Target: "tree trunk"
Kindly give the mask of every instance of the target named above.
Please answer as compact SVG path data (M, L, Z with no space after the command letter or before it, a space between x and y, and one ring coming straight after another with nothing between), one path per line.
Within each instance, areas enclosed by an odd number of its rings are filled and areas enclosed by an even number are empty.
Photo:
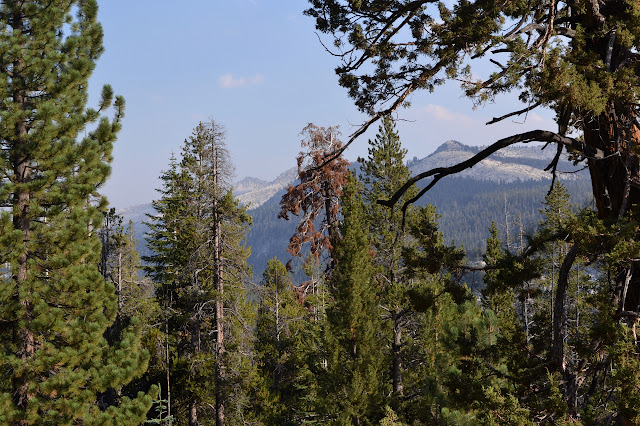
M606 112L597 117L585 117L584 136L587 145L600 149L604 152L605 158L599 160L589 159L588 163L592 184L592 188L598 213L601 218L620 217L624 216L629 206L636 202L640 201L640 189L637 185L640 177L640 159L631 149L638 146L640 142L640 135L637 128L631 122L634 118L630 112L626 114L613 107Z
M23 241L22 253L18 257L18 264L13 278L15 287L15 298L22 306L22 325L16 330L15 335L17 346L17 353L23 364L27 364L35 352L35 341L31 325L33 317L33 306L29 296L22 298L18 295L18 289L27 285L29 252L28 246L30 235L30 227L31 223L29 210L30 192L24 189L19 189L15 195L15 203L18 207L14 209L13 226L22 233ZM27 390L30 379L25 372L30 370L25 367L25 371L21 376L14 379L14 401L21 410L26 411L31 396ZM24 157L19 159L14 169L18 183L27 183L29 175L28 161Z
M167 418L171 419L171 394L170 371L170 362L169 339L168 314L168 310L165 306L165 351L166 349L165 356L166 379L167 399ZM169 425L171 424L171 420L169 420Z
M623 109L612 104L606 112L596 117L585 117L583 129L585 141L587 145L600 149L604 152L605 158L600 160L589 159L588 163L592 184L593 193L599 217L603 219L608 218L625 217L629 207L635 204L640 204L640 159L633 150L640 145L640 134L635 124L635 118L632 112ZM634 273L629 282L626 297L617 299L617 310L636 311L640 300L640 274Z
M189 426L197 426L199 425L197 413L197 405L195 401L193 401L190 406L189 415Z
M567 336L567 291L569 274L578 252L578 244L576 242L568 252L563 262L558 275L558 283L555 297L553 327L553 346L552 350L554 362L561 372L565 374L566 368L566 359L564 351L564 346Z
M601 219L618 218L626 218L629 206L640 203L640 159L635 151L640 145L640 135L635 115L629 106L616 105L612 100L607 111L598 116L587 116L582 118L585 144L600 149L604 152L604 159L599 160L589 159L588 163L592 184L592 189L598 214ZM640 303L640 273L631 265L622 265L616 277L616 288L612 297L613 307L618 311L638 311ZM616 424L632 424L622 413L617 415ZM609 65L609 69L616 69L615 58Z
M221 260L221 221L218 210L218 200L216 195L213 200L213 207L214 245L213 249L214 255L214 283L216 290L216 300L215 305L216 313L215 318L216 334L216 338L215 389L216 426L223 426L225 423L225 383L226 375L224 358L225 354L224 323L224 303L223 299L224 291ZM214 179L213 186L218 190L218 180L217 161L214 161Z
M400 323L401 319L399 315L395 314L393 319L394 321L393 329L394 335L394 340L392 345L393 357L393 369L392 373L393 379L393 391L396 398L400 398L403 396L402 363L402 355L401 351L402 337L402 327Z
M118 247L118 261L117 282L117 286L118 308L118 318L120 318L122 314L122 310L124 305L122 290L122 280L123 282L122 273L122 247Z

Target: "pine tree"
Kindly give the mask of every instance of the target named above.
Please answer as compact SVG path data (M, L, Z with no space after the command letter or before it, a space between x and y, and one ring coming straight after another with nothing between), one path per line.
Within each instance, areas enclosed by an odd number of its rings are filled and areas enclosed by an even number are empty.
M398 412L399 400L403 397L404 389L403 376L405 368L403 364L404 356L402 349L405 345L406 336L403 336L413 322L412 317L415 312L410 306L407 296L407 291L413 283L404 276L405 269L402 259L402 249L410 244L410 238L403 224L405 217L414 217L414 208L409 209L405 214L399 209L389 209L377 203L378 199L389 199L395 192L411 175L409 169L404 163L406 152L402 147L393 119L389 116L385 116L374 141L369 140L368 158L359 160L362 172L361 179L367 189L363 195L365 212L370 225L369 229L375 251L375 261L379 267L378 277L382 284L382 308L388 314L384 317L390 324L384 330L386 340L391 350L391 379L393 398L392 408ZM413 188L406 193L401 203L417 194L417 189Z
M99 231L102 247L102 255L99 269L104 278L114 285L118 299L118 313L115 325L122 326L135 316L141 321L144 327L148 328L159 314L155 299L155 286L149 278L141 275L142 269L142 260L137 249L138 243L133 226L133 222L129 221L126 230L122 225L122 218L115 213L115 209L111 208L106 214L102 226Z
M371 116L347 144L365 131L372 122L404 105L414 91L424 89L431 90L448 80L462 81L462 92L481 105L506 92L517 93L522 106L491 120L491 124L541 108L551 108L555 114L554 128L527 131L500 139L458 165L425 171L410 180L386 205L394 205L402 191L421 179L432 178L425 191L444 177L472 167L492 153L516 143L538 141L556 145L556 154L548 167L555 180L558 161L565 149L588 168L598 219L606 221L598 224L591 213L580 216L593 227L576 226L572 233L572 245L562 259L555 284L558 291L553 295L554 311L552 332L555 344L553 365L560 365L560 376L565 376L567 363L558 337L566 335L564 314L566 282L577 258L587 255L591 259L617 258L617 269L611 270L609 260L601 273L615 280L609 283L607 296L603 285L596 293L610 304L596 307L603 316L608 311L625 328L630 316L637 318L640 307L640 279L633 242L627 240L630 221L637 232L631 240L638 240L637 210L632 206L640 205L640 190L636 183L640 177L638 98L640 84L636 62L640 45L640 3L613 0L580 2L547 0L523 1L459 1L434 7L430 1L396 0L386 1L310 0L311 6L305 13L315 18L317 30L331 35L342 62L336 69L340 81L360 109ZM561 379L573 388L565 394L576 394L580 373ZM620 425L631 422L628 409L611 415ZM478 78L478 72L486 72L487 59L497 67L494 72ZM572 418L576 416L574 401L569 404ZM613 231L620 233L615 244L610 239ZM589 371L599 374L608 369L599 367ZM621 332L619 345L625 346L626 338Z
M1 169L0 200L3 210L0 216L0 263L4 264L0 300L0 368L7 373L0 387L0 422L15 424L47 423L120 424L140 424L151 404L151 396L140 394L135 399L122 398L117 406L101 407L95 397L110 388L118 389L145 370L148 354L140 349L140 336L135 327L124 330L117 342L108 345L103 335L117 314L117 299L112 285L104 280L99 271L100 243L97 233L107 202L97 192L109 175L112 147L124 113L124 101L120 96L113 100L113 90L104 86L98 110L86 108L88 80L102 51L102 29L97 21L97 1L4 1L0 6L0 19L3 29L0 33L0 116ZM116 109L113 121L102 115L112 106Z
M181 228L180 220L183 215L184 206L186 205L184 176L179 172L176 158L172 155L169 162L169 169L161 174L160 178L163 183L163 187L157 190L162 196L151 203L157 214L149 217L148 228L147 245L153 255L143 258L147 263L144 269L157 287L156 291L162 311L163 329L162 344L164 352L162 358L165 376L161 388L163 392L162 397L166 402L166 418L172 418L172 386L171 361L172 353L171 348L175 347L175 340L170 338L171 334L169 327L171 322L171 332L175 330L175 320L177 316L173 307L175 294L180 282L180 266L185 262L186 240L178 238L178 233Z
M260 289L260 302L258 307L256 339L256 355L261 376L266 384L266 394L262 417L265 424L296 424L296 417L300 409L300 390L304 385L304 346L305 326L308 320L307 312L297 298L292 285L289 272L279 260L273 258L268 262L268 266L263 275L262 285Z
M330 291L332 301L327 310L326 341L328 382L323 390L326 394L326 412L340 424L367 424L380 421L384 416L382 401L382 383L384 350L378 339L381 322L378 293L379 285L375 278L375 271L366 219L357 180L351 175L341 200L343 208L344 219L340 226L340 239L335 241L335 254L336 266L331 278Z
M623 277L616 276L620 267L640 252L640 245L635 240L636 225L631 222L623 224L599 220L590 208L573 214L567 193L559 186L548 195L544 204L545 219L523 252L514 254L500 248L496 227L492 227L492 237L488 240L485 260L489 266L484 279L483 302L487 314L494 314L495 341L482 355L485 363L502 372L500 382L482 385L492 391L484 394L482 417L497 419L495 411L503 418L527 410L529 420L544 419L556 423L571 423L598 424L612 421L635 424L640 417L640 406L631 389L637 385L638 364L635 337L627 315L614 314L620 300L611 300L611 294L621 298L628 297L624 286L616 287L616 282L630 282L631 272L626 270ZM518 308L526 297L528 304L528 314Z
M481 388L476 379L486 372L481 370L475 351L477 341L484 343L488 340L487 321L480 315L475 299L462 279L460 271L464 258L464 250L443 244L443 234L438 231L437 216L434 206L429 205L416 210L414 219L407 224L407 230L414 243L403 248L402 259L406 269L405 275L413 284L406 289L407 308L415 311L413 321L418 324L411 326L405 349L406 377L415 398L406 398L400 406L402 416L407 422L420 421L426 424L464 424L472 422L474 414L465 400L481 393Z
M315 19L317 30L330 35L341 63L336 69L340 84L347 89L359 109L373 117L354 136L361 134L375 120L403 105L414 91L431 90L448 80L462 81L462 92L477 103L492 102L502 93L515 91L523 107L490 120L489 125L545 106L554 111L556 128L531 131L501 139L490 147L488 151L495 151L515 143L537 141L557 144L558 156L548 168L555 171L560 153L565 147L579 155L589 168L594 198L600 218L623 217L639 199L640 193L631 182L640 174L640 158L634 150L640 139L636 108L639 85L635 60L640 43L637 3L609 1L602 4L541 0L532 2L483 0L481 4L457 1L448 6L431 7L428 0L355 1L339 0L310 0L311 6L305 13ZM470 167L490 153L483 151L456 171ZM583 139L570 137L571 130L583 132ZM487 72L487 59L497 66L492 73Z
M133 229L133 224L130 220L126 232L122 225L122 219L112 207L104 216L102 225L98 232L102 246L99 268L100 272L107 282L111 283L115 287L117 299L117 312L116 319L112 325L108 327L104 335L108 343L117 342L123 331L133 323L138 324L141 330L141 345L150 355L149 368L142 377L137 378L121 389L111 389L100 395L101 402L106 405L114 405L124 396L134 396L141 390L148 391L151 386L160 382L157 365L158 349L155 343L157 339L157 331L155 327L159 314L159 308L155 295L155 286L149 278L140 275L142 270L141 259L137 249L138 244Z
M185 141L180 162L172 159L169 170L161 176L165 186L160 190L162 197L153 204L158 214L153 216L148 243L154 254L147 259L150 263L147 269L157 284L161 286L160 295L164 299L169 343L174 355L168 370L167 391L171 389L170 414L189 419L189 424L197 424L199 414L213 406L217 424L224 424L227 414L232 419L241 414L246 393L240 384L251 379L251 360L241 354L250 352L251 346L248 336L251 325L251 311L247 301L245 285L249 271L246 262L249 253L243 242L251 219L234 199L229 185L231 165L224 141L224 130L218 123L211 121L198 125L190 138Z

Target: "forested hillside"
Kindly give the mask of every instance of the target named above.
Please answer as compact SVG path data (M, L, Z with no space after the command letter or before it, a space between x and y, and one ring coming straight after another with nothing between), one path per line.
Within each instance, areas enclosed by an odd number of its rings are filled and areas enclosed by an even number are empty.
M534 148L515 147L506 155L496 157L491 169L466 177L452 176L443 180L418 201L418 205L430 204L436 207L440 229L446 242L464 247L469 260L479 260L485 247L485 241L489 234L489 224L495 221L503 239L509 232L509 246L514 247L520 246L520 233L532 234L542 218L542 202L551 185L551 179L520 179L521 175L516 172L498 174L501 163L507 163L518 167L527 166L533 176L546 176L544 169L553 156ZM295 182L296 175L288 170L271 183L249 178L243 180L239 199L248 202L248 211L253 219L253 224L247 236L247 242L251 249L249 261L257 278L270 259L275 256L285 263L292 259L286 250L296 224L295 217L289 222L278 218L283 188L286 184ZM459 151L476 153L481 149L450 141L442 145L428 157L421 159L416 158L406 163L410 170L422 170L433 163L434 159L444 156L448 162L460 160ZM146 214L154 214L150 205L140 205L117 211L127 222L132 219L139 244L139 251L148 256L148 250L144 244L146 228L142 223L148 221ZM593 202L588 178L583 174L570 174L571 180L562 180L575 206L586 206ZM295 276L297 283L306 279L302 272L298 271ZM569 162L563 161L564 170L575 170ZM352 169L360 169L359 163L354 163ZM500 181L507 176L508 182ZM258 207L250 203L252 199Z
M322 46L337 62L338 81L367 119L344 141L337 127L306 124L299 134L301 151L273 183L250 177L234 184L228 129L213 117L197 122L166 161L152 204L116 211L102 194L111 170L114 144L124 122L125 100L105 84L90 108L89 79L104 48L97 0L7 0L0 3L0 281L0 424L15 425L473 425L640 425L640 133L640 3L627 1L483 0L435 3L424 0L310 0L305 15L313 20ZM480 148L449 140L425 158L408 160L395 115L420 91L433 92L448 81L458 83L475 108L511 95L508 112L489 120L488 125L530 113L536 123L547 123L533 111L541 107L554 114L553 127L512 134ZM350 165L344 152L376 123L378 131L367 142L367 153ZM221 89L242 89L265 81L261 73L248 79L226 74L217 81ZM436 112L442 122L471 122L434 104L421 112ZM316 102L297 93L296 103L280 114L291 114L304 103ZM169 57L171 64L196 69L202 65ZM133 2L127 12L142 27ZM248 128L257 122L242 110ZM247 43L237 42L230 49L245 49ZM489 63L498 69L486 76ZM152 96L165 109L161 96Z
M437 208L439 228L446 242L464 247L469 260L479 260L484 252L486 238L489 236L489 226L493 221L497 224L501 237L506 242L506 235L509 231L509 245L514 248L520 245L520 233L532 234L542 219L542 212L544 198L550 187L551 180L498 183L468 178L451 177L442 181L420 200L419 205L431 204ZM272 198L258 208L249 210L254 222L248 236L248 244L253 248L249 261L256 272L263 270L268 260L275 256L285 263L292 257L285 250L293 232L294 222L276 219L280 209L278 196ZM582 180L564 182L574 206L586 206L592 203L589 180Z

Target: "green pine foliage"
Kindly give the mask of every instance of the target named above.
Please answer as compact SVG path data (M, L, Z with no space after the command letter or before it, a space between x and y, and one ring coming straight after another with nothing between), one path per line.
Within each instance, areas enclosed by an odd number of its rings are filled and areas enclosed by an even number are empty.
M297 424L296 420L305 409L300 392L306 387L305 356L305 347L306 327L309 323L308 312L301 303L292 285L289 272L281 262L274 258L269 261L267 269L263 273L262 285L259 291L260 299L257 316L256 344L255 348L259 371L265 387L262 418L265 424Z
M466 344L436 347L450 373L462 364L455 354L468 361L463 373L449 377L467 378L457 389L472 401L467 405L448 390L456 388L455 381L438 380L445 398L431 419L435 423L494 423L521 424L527 421L558 424L638 424L640 408L637 401L638 354L637 323L640 316L639 228L637 220L640 195L635 182L640 168L637 97L638 90L637 67L633 59L638 51L640 6L633 2L590 2L460 1L449 4L405 0L383 1L312 0L306 14L314 18L318 31L328 34L341 62L335 72L359 109L373 117L364 126L405 104L414 90L431 90L449 80L461 81L464 93L478 103L493 101L502 93L517 91L523 108L493 119L492 123L545 106L556 113L554 129L531 131L501 139L488 149L501 149L514 143L537 141L558 144L558 157L566 147L576 162L584 162L589 170L595 208L572 213L561 187L556 187L547 199L544 223L527 237L522 227L515 242L507 235L502 248L497 243L497 228L493 228L485 256L486 288L482 291L478 315L470 315L465 328L459 328L462 311L455 318L445 314L437 335L444 340L447 334ZM450 295L457 309L470 302L445 288L424 296L424 306L436 306L433 295ZM435 249L432 256L422 256L428 271L434 273L443 252ZM494 73L477 78L476 70L486 71L487 58L497 67ZM447 170L435 169L436 182ZM473 161L461 163L461 168L472 166ZM489 334L483 323L489 317Z
M100 265L100 271L103 276L114 285L118 299L118 313L115 325L125 324L134 316L140 320L147 331L151 324L155 323L159 315L159 307L155 298L155 286L149 278L142 275L142 260L137 248L139 243L136 237L132 221L130 220L125 230L122 224L122 218L115 213L113 208L106 213L103 225L99 232L102 245L102 255Z
M224 131L220 125L213 121L199 124L184 144L180 161L172 157L169 169L161 177L164 187L159 191L163 196L152 204L158 213L150 218L148 244L154 255L148 256L146 269L158 287L158 296L163 306L166 336L165 367L170 378L163 388L171 391L166 396L171 414L181 423L187 419L192 423L226 414L230 422L242 417L250 418L248 394L249 384L257 379L252 358L246 356L251 350L252 344L249 332L253 327L253 310L248 301L247 278L250 272L246 264L249 251L243 243L251 219L233 197L229 184L231 167L224 141Z
M388 373L384 386L385 403L397 414L401 409L405 385L410 387L414 384L410 382L405 384L407 371L407 357L406 350L409 340L414 333L418 324L416 311L410 303L409 294L424 284L408 276L406 264L402 258L402 251L412 247L415 241L403 224L404 220L413 221L417 216L416 208L411 207L404 213L399 209L389 209L377 203L377 199L389 199L411 174L404 162L406 151L402 146L392 118L387 116L380 127L375 139L369 141L368 155L366 159L359 159L362 173L360 179L367 189L363 195L365 214L368 222L375 262L377 267L376 276L380 284L380 314L383 320L380 337L387 354L385 361ZM411 188L400 200L400 205L417 194L417 188Z
M382 388L384 349L378 339L381 322L378 293L380 285L375 276L375 267L363 204L358 183L352 175L349 179L341 200L344 218L340 226L340 239L334 242L336 266L330 280L329 291L331 301L327 309L326 338L326 375L323 379L328 381L320 388L324 394L324 410L328 419L339 424L364 424L377 422L384 417L384 406L382 402Z
M123 330L133 322L138 323L141 329L141 345L150 354L149 367L143 376L134 380L122 389L117 391L112 389L100 396L101 400L112 406L122 396L134 396L141 390L148 390L152 386L162 382L162 344L162 334L156 326L160 320L160 307L155 296L155 286L149 277L142 275L141 258L137 250L138 242L134 232L133 223L130 221L126 229L122 226L122 219L112 207L105 215L103 223L99 233L102 244L102 254L99 270L106 280L114 285L118 301L118 310L115 322L107 329L105 336L109 342L117 341ZM149 414L153 415L158 407L154 407Z
M149 354L140 348L140 330L135 321L110 345L103 334L117 316L117 298L113 285L99 273L100 243L96 230L101 224L106 201L97 191L109 175L112 149L124 112L124 99L113 96L113 90L105 85L98 109L86 108L88 80L102 51L102 29L97 21L97 1L54 1L49 2L29 1L4 1L0 6L0 19L3 29L0 33L0 139L2 146L0 192L0 263L4 264L0 294L0 368L6 372L0 388L0 422L6 424L137 424L142 422L151 404L151 396L140 393L132 398L122 397L116 405L105 407L96 396L110 389L117 390L146 370ZM112 108L114 116L111 120L102 114Z
M559 184L548 195L543 206L545 219L522 252L512 253L501 244L496 226L492 225L484 260L488 266L484 279L486 286L482 292L483 313L491 318L492 337L489 345L470 342L481 363L489 367L488 374L476 379L485 394L473 396L477 418L487 424L524 424L544 421L559 424L602 424L613 420L634 423L638 418L638 406L634 391L639 366L635 352L634 327L622 312L611 308L620 304L622 300L611 300L612 288L614 297L624 298L624 287L616 291L615 286L620 285L619 267L638 253L638 245L632 241L635 225L600 220L589 209L576 213L572 209L565 189Z

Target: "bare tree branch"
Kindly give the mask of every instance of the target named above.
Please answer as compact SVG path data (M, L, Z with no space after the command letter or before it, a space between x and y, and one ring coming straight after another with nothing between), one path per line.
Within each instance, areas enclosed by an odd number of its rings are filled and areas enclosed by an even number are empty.
M383 110L377 112L372 116L366 122L362 124L358 130L350 135L348 140L341 148L326 156L324 161L320 164L312 168L313 171L321 169L344 153L344 152L358 137L367 131L370 126L383 116L390 114L398 108L415 89L421 86L430 78L434 76L444 67L445 63L444 61L440 61L434 66L423 72L421 76L415 81L409 84L403 92L396 99L391 106Z
M536 103L529 106L520 110L509 113L497 118L495 117L490 121L485 124L488 125L496 123L505 119L516 115L520 115L524 113L528 112L536 108L542 104L542 102L536 102Z

